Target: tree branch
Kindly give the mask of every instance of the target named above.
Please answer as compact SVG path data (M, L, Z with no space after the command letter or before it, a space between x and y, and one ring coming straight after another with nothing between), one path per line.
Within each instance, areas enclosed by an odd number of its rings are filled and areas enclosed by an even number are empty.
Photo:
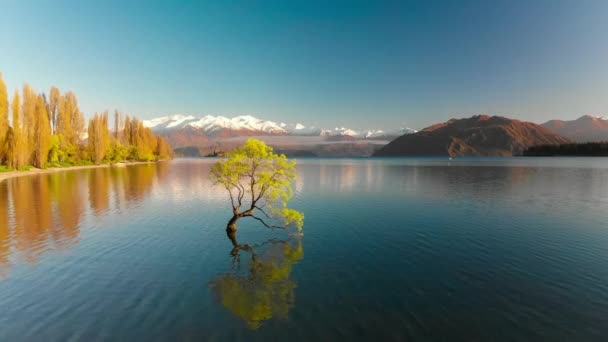
M226 188L230 195L231 204L233 208L233 210L236 210L236 206L235 205L233 196L231 191L228 185L224 184L225 188Z
M273 229L286 229L285 227L277 226L267 224L264 220L253 215L248 215L251 217L259 221L265 226L268 228Z
M244 186L240 183L240 176L239 179L237 182L239 189L239 196L238 201L239 199L239 204L242 205L242 200L244 197L246 193Z
M263 188L261 189L259 194L257 198L253 201L257 203L265 193L268 188L268 184L265 185L261 187ZM269 182L273 180L278 174L278 172L276 172L270 177Z
M254 187L256 183L255 175L258 165L255 161L252 161L252 171L250 175L250 179L251 179L250 183L251 197L251 208L252 210L255 206L255 198Z
M239 209L242 204L242 195L243 197L242 191L238 184L236 183L229 183L233 186L238 190L238 194L237 198L239 206L238 205Z
M267 218L271 219L271 218L262 208L257 206L256 204L254 207L255 208L261 211Z

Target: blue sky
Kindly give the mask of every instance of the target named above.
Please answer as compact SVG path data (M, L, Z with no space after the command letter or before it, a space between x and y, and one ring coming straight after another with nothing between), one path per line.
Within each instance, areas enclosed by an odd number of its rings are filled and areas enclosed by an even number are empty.
M572 119L584 114L608 114L608 1L511 0L507 1L353 1L216 1L96 1L4 0L0 6L0 68L10 90L27 82L41 92L53 85L76 92L85 115L98 111L119 109L145 119L174 113L234 115L249 114L271 120L328 126L345 125L356 128L422 127L451 118L490 113L539 122L555 118Z

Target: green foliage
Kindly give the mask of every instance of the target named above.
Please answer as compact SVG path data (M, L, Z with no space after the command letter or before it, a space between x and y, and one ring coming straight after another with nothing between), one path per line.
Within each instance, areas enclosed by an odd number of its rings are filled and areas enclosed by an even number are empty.
M282 219L286 226L294 225L301 231L303 224L303 215L295 210L286 207L293 195L292 184L296 178L295 161L287 159L285 155L274 153L272 147L257 139L248 139L243 146L237 148L227 154L228 158L219 161L211 168L211 176L214 181L225 188L229 194L234 215L238 217L253 216L268 226L262 219L253 215L255 211L265 209L262 213L267 214L276 219Z
M283 219L283 222L285 226L292 226L292 225L296 227L298 231L302 232L301 231L303 227L304 216L302 213L290 208L282 208L279 216Z
M33 167L33 166L28 164L26 165L21 166L16 170L21 171L30 171Z
M140 155L138 159L141 161L145 161L147 162L154 161L156 158L154 154L150 152Z
M60 137L56 134L55 134L51 136L50 145L49 155L48 160L49 163L56 163L65 158L64 153L60 148Z
M72 161L66 161L48 162L45 166L45 168L59 168L66 167L81 166L85 166L94 165L94 164L91 160L85 159L78 159L80 160Z
M112 163L116 163L124 161L128 158L129 154L129 151L127 147L123 146L120 142L115 139L114 138L107 153L106 157L108 162Z

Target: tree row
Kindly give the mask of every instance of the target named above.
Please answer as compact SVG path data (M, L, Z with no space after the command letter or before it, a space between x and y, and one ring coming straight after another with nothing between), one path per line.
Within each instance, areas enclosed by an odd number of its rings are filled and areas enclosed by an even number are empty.
M74 93L70 91L63 93L57 88L53 86L48 94L35 92L29 85L25 84L20 92L16 90L10 102L5 84L0 73L0 168L9 169L24 169L31 165L40 168L63 166L109 163L128 161L149 161L170 159L173 153L167 141L162 136L157 136L138 119L115 111L113 129L110 130L109 112L95 113L87 123L78 106L78 102Z

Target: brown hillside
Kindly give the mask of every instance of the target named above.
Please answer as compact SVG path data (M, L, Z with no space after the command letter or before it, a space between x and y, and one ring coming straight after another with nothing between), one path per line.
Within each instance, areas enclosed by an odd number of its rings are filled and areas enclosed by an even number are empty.
M446 122L433 125L424 129L418 133L405 135L394 140L373 155L377 156L508 156L521 154L526 147L537 145L568 143L570 141L537 124L496 116L478 115L469 118L459 119L452 119Z

